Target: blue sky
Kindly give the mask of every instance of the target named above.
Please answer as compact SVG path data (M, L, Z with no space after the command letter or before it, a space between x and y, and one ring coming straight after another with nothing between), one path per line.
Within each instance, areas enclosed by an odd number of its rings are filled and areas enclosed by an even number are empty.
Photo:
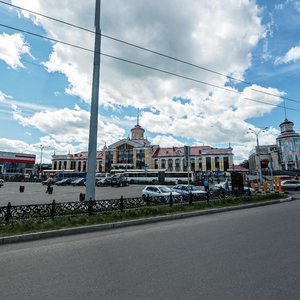
M171 146L208 144L216 147L233 146L236 162L246 159L250 150L255 146L255 136L247 133L249 127L257 130L267 127L260 135L260 144L273 144L279 132L279 125L284 119L283 101L282 96L295 100L285 102L287 115L295 124L295 130L300 132L300 98L299 94L300 40L300 1L226 1L226 7L221 0L186 1L174 0L157 1L135 0L125 1L102 1L101 14L101 26L103 34L147 48L244 81L251 85L232 81L225 77L158 56L102 37L102 53L147 65L214 85L218 88L147 69L102 56L99 110L98 148L128 136L136 121L137 108L141 110L140 123L145 129L147 137L152 143L164 146ZM39 146L45 146L44 161L50 162L52 153L62 154L87 150L93 53L0 26L0 150L36 153L39 160ZM82 47L93 49L94 37L91 33L0 3L0 24L14 27ZM4 2L18 6L93 30L94 0L80 1L65 0L61 1L50 1L34 0L29 1L13 0ZM247 100L246 98L269 103L274 106ZM225 87L233 92L221 89Z

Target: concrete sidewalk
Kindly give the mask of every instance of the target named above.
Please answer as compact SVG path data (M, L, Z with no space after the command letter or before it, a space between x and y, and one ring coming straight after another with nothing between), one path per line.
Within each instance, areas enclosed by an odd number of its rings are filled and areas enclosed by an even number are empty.
M64 229L42 232L25 234L12 236L2 237L0 239L0 244L6 244L13 243L30 241L54 237L58 237L76 234L79 234L97 231L133 226L159 222L194 217L225 212L231 211L251 208L270 205L277 204L294 200L291 196L287 198L278 200L273 200L250 204L246 204L233 206L221 208L214 208L205 210L183 213L139 219L112 223L92 225L73 228Z

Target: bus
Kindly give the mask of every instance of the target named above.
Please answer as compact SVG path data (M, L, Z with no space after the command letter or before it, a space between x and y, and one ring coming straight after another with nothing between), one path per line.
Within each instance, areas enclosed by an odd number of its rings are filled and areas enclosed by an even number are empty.
M192 182L194 181L194 176L193 172L183 172L169 171L162 169L150 169L146 170L140 169L134 169L132 170L127 170L123 172L127 176L129 184L130 183L150 183L154 184L161 183L174 184L178 184Z
M51 177L55 180L53 181L58 181L67 178L75 178L73 179L82 178L86 178L86 172L78 172L74 170L43 170L43 175L48 178L49 177Z

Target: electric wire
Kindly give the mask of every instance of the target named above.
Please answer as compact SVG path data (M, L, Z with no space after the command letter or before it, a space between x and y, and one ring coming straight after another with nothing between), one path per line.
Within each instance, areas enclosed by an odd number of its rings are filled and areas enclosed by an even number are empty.
M114 41L119 42L138 49L149 52L153 54L161 56L181 63L203 70L217 75L225 77L230 80L245 84L252 87L253 83L233 77L211 69L201 66L195 64L163 53L149 49L117 38L101 33L101 36ZM39 16L70 26L85 31L95 34L99 34L93 30L65 21L43 14L16 5L0 0L0 3L22 10L26 11ZM251 90L256 92L283 99L289 101L293 102L300 103L300 100L293 99L285 96L279 95L249 87Z
M25 30L10 26L0 23L0 26L27 34L44 39L67 45L76 48L93 53L98 53L103 56L108 57L113 59L131 64L163 73L184 79L205 85L224 90L233 93L238 94L243 96L243 92L241 92L224 87L213 84L193 78L182 75L172 72L161 69L136 62L126 59L118 57L101 52L95 52L94 50L84 47L80 46L56 39L48 37L35 33ZM250 98L246 98L242 98L246 100L277 107L284 108L284 106L282 106L271 103ZM300 112L300 110L295 108L285 107L285 110L286 109Z

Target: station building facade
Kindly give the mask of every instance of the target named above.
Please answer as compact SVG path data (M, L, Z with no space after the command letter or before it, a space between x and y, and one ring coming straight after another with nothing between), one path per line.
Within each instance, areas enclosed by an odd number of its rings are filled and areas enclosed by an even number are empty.
M144 136L145 130L137 123L131 130L131 137L120 140L108 146L105 146L101 151L97 151L97 161L96 170L103 173L118 169L161 169L176 172L187 171L187 166L185 159L184 147L172 147L164 148L157 145L152 145ZM190 146L190 170L195 172L202 171L225 171L233 165L233 153L231 147L225 148L214 148L210 146ZM87 168L87 162L88 152L79 152L81 153L62 155L52 155L52 170L72 170L80 172L85 172Z

